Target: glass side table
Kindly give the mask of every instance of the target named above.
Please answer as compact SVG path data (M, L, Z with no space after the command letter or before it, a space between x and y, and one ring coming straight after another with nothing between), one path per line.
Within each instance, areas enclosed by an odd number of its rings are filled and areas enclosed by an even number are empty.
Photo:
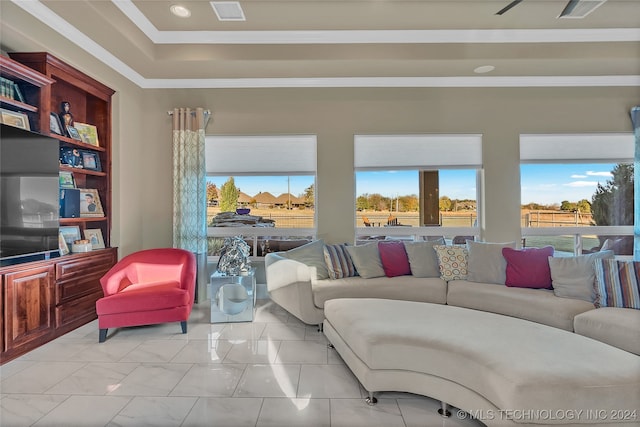
M256 290L255 269L251 270L240 275L227 275L216 271L210 276L209 293L211 304L211 323L242 322L251 322L254 318L254 314L256 295Z

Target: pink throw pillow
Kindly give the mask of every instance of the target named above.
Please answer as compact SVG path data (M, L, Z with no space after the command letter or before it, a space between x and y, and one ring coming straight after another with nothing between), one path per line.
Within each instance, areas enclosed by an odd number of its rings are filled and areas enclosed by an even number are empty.
M551 245L541 248L527 248L519 250L508 248L503 248L502 253L507 262L505 286L514 287L544 289L552 289L552 282L548 258L554 254L554 249Z
M411 274L411 269L407 254L403 242L399 241L392 241L390 242L378 242L378 248L385 275L388 277L392 277Z

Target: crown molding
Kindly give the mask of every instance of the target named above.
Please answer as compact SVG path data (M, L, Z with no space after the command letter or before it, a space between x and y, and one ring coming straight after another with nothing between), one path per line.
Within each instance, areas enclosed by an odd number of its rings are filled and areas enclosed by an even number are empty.
M459 77L349 77L327 78L236 78L188 79L150 79L144 77L43 4L38 0L10 0L15 4L141 88L304 88L353 87L357 88L390 87L593 87L640 86L640 75L608 76L481 76ZM268 31L188 32L158 31L130 0L112 0L153 42L158 43L203 43L274 43L278 44L345 43L497 43L627 41L640 41L640 29L549 30L420 30L398 31Z

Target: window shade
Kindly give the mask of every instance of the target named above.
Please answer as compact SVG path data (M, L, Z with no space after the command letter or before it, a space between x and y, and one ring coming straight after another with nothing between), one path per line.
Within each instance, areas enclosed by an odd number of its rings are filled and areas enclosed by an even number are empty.
M632 133L600 133L598 134L524 134L520 136L520 158L522 163L532 163L605 162L629 162L634 160L634 137Z
M354 141L354 162L356 170L405 169L417 169L454 167L461 168L482 168L482 136L478 134L421 134L419 135L356 135Z
M302 175L315 175L316 169L316 135L277 135L275 136L206 136L206 167L208 175L236 175L269 175L273 174Z

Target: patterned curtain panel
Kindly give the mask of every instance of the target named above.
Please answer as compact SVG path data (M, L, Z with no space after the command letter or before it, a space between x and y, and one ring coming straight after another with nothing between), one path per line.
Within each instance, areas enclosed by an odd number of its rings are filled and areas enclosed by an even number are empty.
M631 118L633 126L635 138L634 173L634 261L640 261L640 106L636 106L631 109Z
M188 108L174 109L173 118L173 241L173 247L185 249L197 253L206 252L207 241L206 234L206 210L205 145L205 117L203 108L192 110Z

